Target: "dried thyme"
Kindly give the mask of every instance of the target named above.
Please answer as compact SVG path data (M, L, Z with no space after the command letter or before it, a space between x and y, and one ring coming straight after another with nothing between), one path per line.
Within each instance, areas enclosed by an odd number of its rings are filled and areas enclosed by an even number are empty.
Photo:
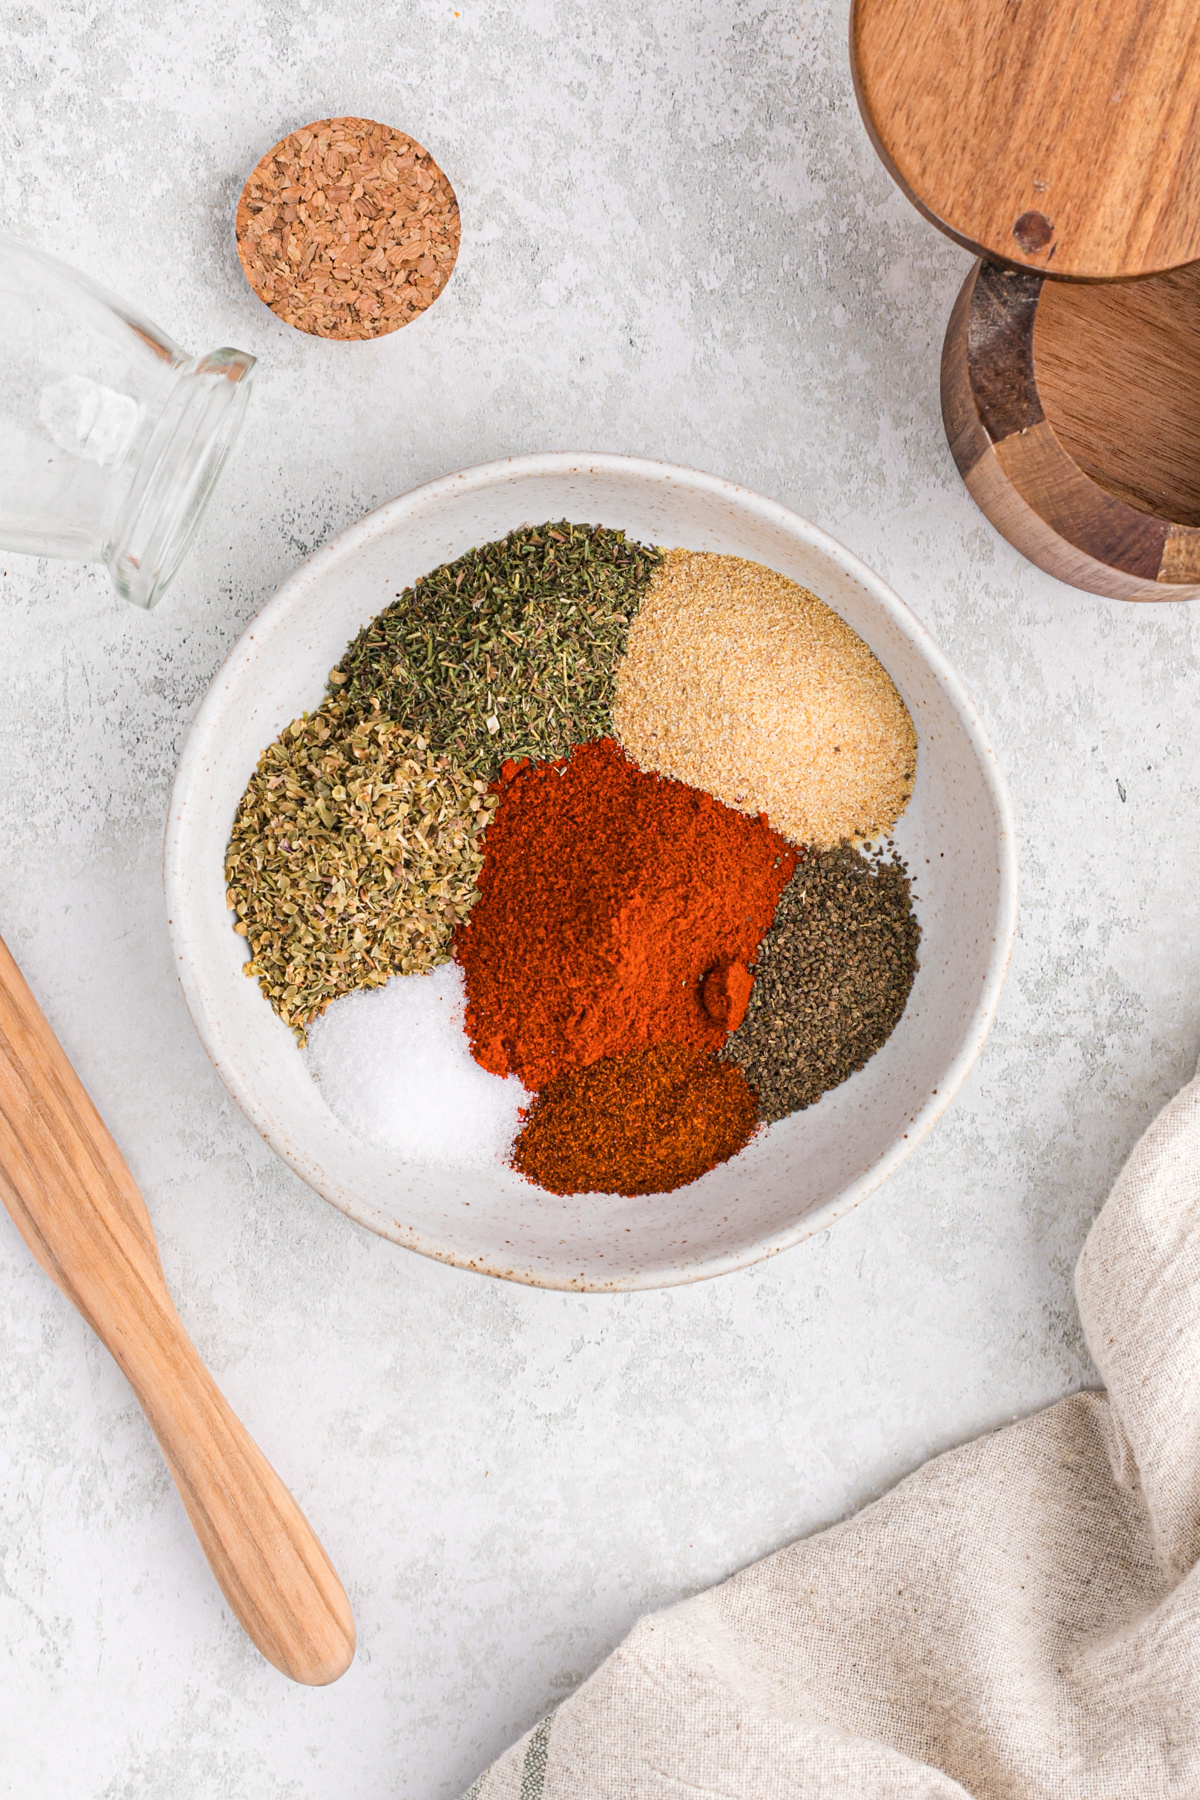
M870 857L846 845L809 853L783 891L772 924L759 947L750 1002L742 1025L730 1038L720 1055L741 1067L757 1094L761 1119L771 1121L808 1106L864 1065L892 1033L903 1011L916 973L920 928L912 911L909 879L899 858Z
M505 758L541 760L564 756L574 745L611 734L615 668L625 648L628 625L662 556L617 531L560 521L520 530L468 553L420 578L363 629L331 676L330 689L358 713L375 706L408 730L420 732L470 774L490 778Z
M451 934L478 896L474 881L483 861L480 840L497 803L483 784L431 749L424 738L377 714L358 719L338 700L287 727L264 752L240 804L226 856L227 903L238 915L234 929L248 939L252 955L245 968L302 1044L306 1026L335 998L354 989L382 985L391 974L420 972L448 959Z

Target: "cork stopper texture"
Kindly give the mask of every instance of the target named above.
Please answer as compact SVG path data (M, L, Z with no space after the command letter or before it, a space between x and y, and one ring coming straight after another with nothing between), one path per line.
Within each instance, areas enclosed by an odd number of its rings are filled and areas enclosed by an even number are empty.
M458 204L452 185L427 150L401 131L371 120L347 117L319 121L287 135L261 159L242 190L236 213L237 248L242 267L255 293L282 321L310 334L330 339L361 340L388 334L420 316L443 291L456 261L461 236Z

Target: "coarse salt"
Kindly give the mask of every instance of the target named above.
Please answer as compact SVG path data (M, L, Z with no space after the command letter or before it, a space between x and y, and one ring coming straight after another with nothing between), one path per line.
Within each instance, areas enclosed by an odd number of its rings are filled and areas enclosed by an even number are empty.
M471 1054L464 1026L464 982L460 966L450 961L428 974L394 976L378 989L355 991L335 1000L309 1028L306 1062L331 1110L354 1134L375 1145L398 1152L407 1160L451 1169L504 1165L521 1124L520 1109L533 1098L516 1075L502 1079L482 1069Z

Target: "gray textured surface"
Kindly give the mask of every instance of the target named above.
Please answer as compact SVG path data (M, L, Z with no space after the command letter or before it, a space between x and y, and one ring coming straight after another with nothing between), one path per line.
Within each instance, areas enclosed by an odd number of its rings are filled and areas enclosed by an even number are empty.
M359 1660L331 1691L294 1690L257 1658L219 1600L149 1434L114 1367L0 1218L0 1648L0 1790L41 1800L450 1800L492 1755L590 1670L636 1616L858 1506L930 1454L1092 1379L1071 1303L1070 1270L1085 1228L1131 1141L1195 1060L1197 611L1096 601L1043 578L996 537L959 485L940 431L935 377L942 328L968 259L915 216L875 165L850 98L842 4L774 11L740 0L675 12L643 3L406 5L60 6L40 0L1 11L0 224L101 277L193 349L231 341L263 359L250 424L196 550L155 615L120 607L99 570L4 559L0 925L142 1182L182 1314L232 1400L308 1510L346 1581L360 1624ZM519 1290L419 1260L353 1228L280 1167L227 1100L196 1041L169 963L157 862L169 783L187 723L226 647L297 559L368 507L430 475L516 449L591 447L650 454L719 471L790 504L840 537L894 582L943 643L981 706L1009 773L1021 834L1023 907L1019 947L994 1038L949 1117L893 1181L834 1231L756 1270L690 1289L609 1300ZM242 282L228 223L241 179L284 129L339 110L379 116L419 136L452 176L464 210L463 254L449 290L423 320L375 346L321 345L276 324Z

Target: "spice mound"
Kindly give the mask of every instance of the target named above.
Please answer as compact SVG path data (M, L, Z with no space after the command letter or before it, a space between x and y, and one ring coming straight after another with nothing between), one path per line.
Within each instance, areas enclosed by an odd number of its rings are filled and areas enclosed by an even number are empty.
M534 1100L513 1150L512 1165L551 1193L567 1194L594 1191L630 1196L671 1192L741 1151L757 1127L755 1099L741 1071L689 1046L662 1041L617 1058L604 1058L586 1068L566 1068Z
M728 1009L740 999L736 977L707 981L714 970L752 962L798 855L777 833L685 785L638 770L611 739L583 745L562 762L504 767L501 803L486 837L477 904L455 938L455 955L466 975L468 1029L477 1061L498 1076L515 1072L529 1088L542 1088L562 1071L663 1041L711 1050L725 1042ZM725 1017L714 1017L709 1003L723 989Z
M423 147L402 132L370 120L346 117L321 121L290 134L263 157L245 184L235 215L238 254L250 286L281 320L313 335L342 340L362 340L386 334L412 321L438 297L450 277L460 245L459 207L449 180Z
M757 1094L760 1117L769 1123L808 1106L863 1066L890 1036L904 1010L918 967L919 926L913 914L909 879L899 858L869 857L846 845L810 854L784 889L774 920L759 949L746 1017L721 1053L724 1060L741 1068Z
M352 720L338 701L288 726L263 754L239 806L226 856L227 901L253 954L244 967L303 1045L306 1027L334 998L356 988L382 985L391 974L424 971L448 959L452 934L477 898L476 878L483 861L480 841L497 804L494 796L416 734L378 715Z
M810 1105L865 1064L897 1025L915 979L920 933L903 864L869 848L907 804L916 772L916 734L897 690L865 643L817 596L761 565L711 553L652 550L602 526L561 520L523 527L421 575L359 633L335 668L321 709L291 724L264 753L242 799L226 856L227 898L252 954L245 967L300 1042L331 1109L358 1137L427 1164L464 1169L511 1167L554 1194L672 1192L739 1153L756 1130ZM345 140L301 144L312 170Z
M617 531L563 521L529 527L469 552L418 580L362 630L332 674L330 686L353 709L377 707L408 729L420 731L468 772L490 778L505 759L547 760L567 754L576 744L610 733L615 670L625 645L628 623L662 557Z
M330 1109L359 1138L427 1164L458 1169L492 1167L507 1160L530 1097L516 1077L500 1080L483 1070L471 1056L463 1025L463 972L452 960L424 975L394 976L382 987L343 996L309 1027L307 1062Z
M678 550L667 553L642 602L618 676L614 716L617 737L640 767L685 781L743 812L767 815L773 827L797 843L821 847L884 836L908 803L915 777L916 739L911 719L890 677L861 638L813 593L759 564L728 556Z

